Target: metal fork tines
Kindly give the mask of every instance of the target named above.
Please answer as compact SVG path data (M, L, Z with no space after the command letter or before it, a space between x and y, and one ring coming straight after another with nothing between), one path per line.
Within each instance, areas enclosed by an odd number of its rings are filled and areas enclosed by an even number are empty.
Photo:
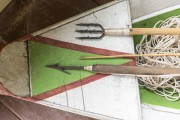
M77 29L76 32L78 32L82 34L90 34L84 37L77 37L75 38L82 39L101 39L104 35L104 29L102 25L97 23L80 23L75 25L83 27L87 27L89 28L84 30L80 29L82 30ZM95 33L96 36L94 36Z

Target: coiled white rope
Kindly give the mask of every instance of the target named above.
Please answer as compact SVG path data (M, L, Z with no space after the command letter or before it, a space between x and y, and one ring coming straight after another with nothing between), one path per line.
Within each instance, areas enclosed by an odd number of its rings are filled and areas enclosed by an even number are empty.
M148 36L150 35L144 35L142 39L138 45L136 46L136 50L138 54L159 54L176 53L180 53L180 36L178 35L154 35ZM163 96L167 99L173 101L179 100L180 98L180 76L172 76L168 75L170 76L138 76L139 83L141 86L145 86L146 88L151 90L155 92L157 94L161 96ZM137 65L140 66L154 66L167 67L180 68L180 57L176 56L155 56L151 57L143 56L141 57L137 57ZM154 26L154 28L180 28L180 16L174 16L162 21L162 20L157 22Z

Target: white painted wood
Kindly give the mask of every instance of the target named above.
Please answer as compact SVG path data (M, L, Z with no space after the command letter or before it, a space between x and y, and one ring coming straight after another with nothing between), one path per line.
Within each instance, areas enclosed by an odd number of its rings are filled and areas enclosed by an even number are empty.
M156 12L151 13L138 18L132 20L133 24L134 23L150 18L161 14L177 9L180 8L180 4L177 5L163 9Z
M131 26L130 16L128 12L128 6L126 1L124 1L102 10L91 12L93 13L85 17L79 19L75 21L58 28L54 30L49 32L42 35L43 37L52 38L58 40L64 41L81 45L84 45L99 48L112 50L119 51L123 52L134 53L134 49L133 44L132 37L128 36L116 37L108 37L110 36L105 37L101 40L81 40L74 38L80 36L81 36L81 34L74 32L77 28L76 24L79 23L98 23L102 24L105 28L126 28L129 26Z
M94 82L83 86L84 97L85 105L85 110L87 111L96 113L109 116L116 118L127 120L138 120L140 117L138 104L136 103L140 102L138 100L139 98L138 91L136 91L138 88L137 84L134 77L113 75Z
M180 116L180 110L178 109L171 108L159 106L150 104L144 104L146 103L142 104L142 108L148 109L152 109L156 111L167 112L168 113L172 113L179 114Z
M55 104L66 106L68 106L67 96L66 92L63 92L63 93L56 95L53 96L43 100L41 101L47 101L52 103Z
M43 99L42 102L44 101L53 103L54 104L62 105L65 106L76 109L80 110L84 110L84 105L83 98L84 100L82 93L82 89L83 88L79 87L72 90L69 90L69 91L58 94L53 96L46 99Z
M130 1L131 13L131 18L134 19L138 18L151 13L156 12L163 9L174 6L178 4L180 4L180 0L128 0Z
M39 102L40 104L47 103L51 104L67 106L71 108L82 110L86 109L84 110L87 112L95 113L100 115L104 115L108 117L119 119L130 120L138 120L140 117L141 113L139 113L140 108L138 102L139 104L139 96L137 82L133 76L129 76L129 77L126 76L112 75L86 85L82 86L83 90L83 95L84 103L84 107L83 104L81 93L81 87L68 91L68 106L65 97L66 92L54 96L43 100ZM128 115L130 111L131 115ZM63 98L63 103L62 101Z
M180 112L179 110L163 107L151 105L145 104L143 105L142 106L142 110L143 120L179 120L180 118Z
M82 89L83 88L79 87L77 88L76 88L72 90L67 91L68 99L68 107L75 108L75 109L84 110L84 99L82 93L83 95L82 90Z
M134 77L126 76L114 76L112 75L107 77L91 83L83 86L72 90L66 92L68 98L67 99L68 107L87 111L91 113L107 116L113 118L128 120L137 120L141 119L141 114L139 94L138 85L137 81ZM133 41L131 36L121 37L105 37L101 40L79 40L74 37L80 36L80 34L74 32L77 28L75 24L80 23L98 23L102 24L106 28L110 27L113 28L127 28L129 25L131 28L131 22L130 18L128 2L127 1L119 2L115 1L118 3L114 4L110 3L109 8L106 4L106 7L102 8L97 11L92 10L91 12L80 15L81 17L72 18L67 25L66 22L59 27L53 30L43 34L41 36L65 42L74 43L80 45L88 46L105 49L117 51L130 53L134 53L134 48ZM52 96L50 102L54 101ZM60 25L55 25L58 26Z
M124 0L115 0L113 1L108 3L95 8L82 13L82 14L77 15L67 19L63 21L61 21L57 23L52 25L40 30L33 33L30 35L34 36L43 35L41 34L46 33L57 28L69 23L79 19L90 14L93 14L94 11L98 11L102 9L104 9L113 5L121 2L122 1L126 1Z
M93 118L99 120L120 120L112 117L110 117L106 116L92 113L91 112L87 112L79 110L64 106L57 104L52 103L48 101L39 101L35 103L43 105L58 109L69 112L77 114L88 117Z

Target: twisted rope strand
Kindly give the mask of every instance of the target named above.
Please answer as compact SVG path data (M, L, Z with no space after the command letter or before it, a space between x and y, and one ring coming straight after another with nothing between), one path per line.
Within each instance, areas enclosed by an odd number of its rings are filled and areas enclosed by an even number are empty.
M157 54L180 53L180 36L178 35L144 35L141 40L139 44L136 46L136 50L138 54ZM171 101L175 101L180 99L180 77L176 76L172 76L168 75L169 76L138 76L138 78L140 86L143 86L150 90L151 90L158 95L162 96ZM140 66L150 66L165 67L180 68L180 57L178 56L149 56L151 57L145 56L141 56L143 57L137 57L137 65ZM154 28L180 28L180 16L173 16L163 21L163 20L158 21L154 26Z

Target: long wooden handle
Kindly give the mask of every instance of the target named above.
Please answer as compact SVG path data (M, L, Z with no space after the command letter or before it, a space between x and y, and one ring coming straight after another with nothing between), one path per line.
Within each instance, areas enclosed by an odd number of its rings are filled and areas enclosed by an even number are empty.
M126 35L180 35L180 28L110 28L105 30L105 35L113 36Z
M180 53L170 53L166 54L124 54L120 55L106 56L90 56L86 57L84 56L80 58L81 60L96 59L100 59L115 58L120 58L135 57L139 57L148 56L146 57L150 56L148 57L155 56L180 56Z
M93 71L98 73L109 74L126 74L143 75L163 75L176 74L180 75L180 69L178 68L161 67L145 67L135 66L131 66L115 65L103 65L99 64L101 65L93 65Z

